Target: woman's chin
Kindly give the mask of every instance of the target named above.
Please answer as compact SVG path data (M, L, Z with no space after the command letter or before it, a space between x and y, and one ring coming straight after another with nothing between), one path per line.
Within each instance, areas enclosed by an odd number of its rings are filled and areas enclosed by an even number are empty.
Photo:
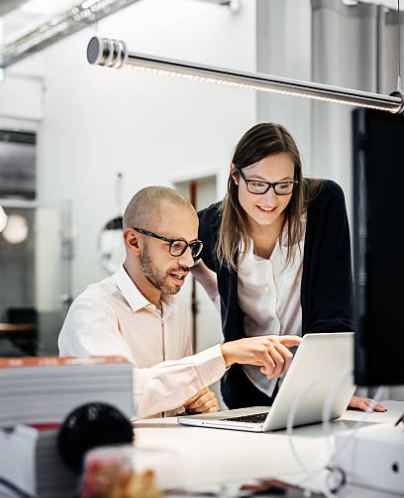
M264 213L266 214L258 213L258 214L254 212L253 214L249 214L249 218L251 222L252 219L253 224L261 226L268 226L272 225L278 221L279 219L279 214L277 213Z

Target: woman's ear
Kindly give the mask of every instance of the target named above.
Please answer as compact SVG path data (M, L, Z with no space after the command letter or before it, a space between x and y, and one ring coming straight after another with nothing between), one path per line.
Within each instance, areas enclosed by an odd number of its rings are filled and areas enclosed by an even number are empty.
M239 185L239 174L233 162L231 165L231 176L233 180L236 185Z

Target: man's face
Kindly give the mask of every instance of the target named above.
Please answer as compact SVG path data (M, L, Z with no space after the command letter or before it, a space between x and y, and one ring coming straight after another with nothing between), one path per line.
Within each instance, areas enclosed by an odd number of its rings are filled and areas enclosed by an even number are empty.
M190 267L194 266L194 262L189 246L184 254L178 257L172 256L169 251L169 243L162 240L143 235L141 235L143 243L140 259L141 266L144 274L150 283L164 294L172 295L178 293L184 283ZM198 232L198 219L194 210L185 206L180 206L172 203L162 202L160 209L160 216L154 222L151 227L138 227L151 231L157 235L165 237L169 239L182 239L189 243L197 240Z

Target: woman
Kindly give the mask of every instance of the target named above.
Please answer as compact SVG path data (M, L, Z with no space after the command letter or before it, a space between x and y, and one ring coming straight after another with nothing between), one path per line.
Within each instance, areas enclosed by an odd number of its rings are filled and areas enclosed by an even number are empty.
M240 140L235 150L230 171L227 194L224 200L199 212L199 237L204 243L201 260L192 271L214 301L220 295L222 325L225 341L261 335L277 336L287 334L302 336L308 333L353 331L352 310L352 285L349 229L343 190L333 181L303 179L300 155L293 138L283 126L271 123L262 123L251 128ZM259 367L234 365L222 380L223 399L230 408L272 404L279 385L278 379L269 379L259 371ZM353 397L350 406L366 410L371 400ZM377 405L376 409L382 411L383 407Z

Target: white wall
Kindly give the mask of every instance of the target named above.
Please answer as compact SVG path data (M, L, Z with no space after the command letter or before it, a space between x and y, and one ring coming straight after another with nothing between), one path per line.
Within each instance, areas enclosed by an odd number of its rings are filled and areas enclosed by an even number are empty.
M311 81L311 56L312 52L311 33L311 0L257 0L257 70L263 73L306 81ZM309 177L312 173L311 150L311 100L303 98L266 92L259 92L257 100L257 111L258 121L274 122L285 126L294 138L301 154L304 174Z
M31 131L37 131L43 116L43 106L44 86L42 60L40 56L36 56L25 60L19 64L6 69L2 75L3 79L0 83L0 127L3 129L19 129Z
M49 48L30 60L41 59L45 86L43 120L39 127L38 144L38 190L40 203L52 203L71 198L73 207L73 222L77 231L73 269L73 292L75 296L89 284L105 276L99 262L96 247L97 236L104 223L118 214L115 197L115 179L118 171L123 172L123 206L140 187L152 184L170 184L173 177L202 169L217 170L225 177L233 148L244 131L255 123L255 93L247 91L123 70L119 71L91 66L86 61L86 45L97 29L91 27ZM250 71L255 71L255 1L245 0L238 14L227 8L193 0L143 0L99 23L97 35L125 40L130 50ZM25 66L23 62L15 66L15 70Z

